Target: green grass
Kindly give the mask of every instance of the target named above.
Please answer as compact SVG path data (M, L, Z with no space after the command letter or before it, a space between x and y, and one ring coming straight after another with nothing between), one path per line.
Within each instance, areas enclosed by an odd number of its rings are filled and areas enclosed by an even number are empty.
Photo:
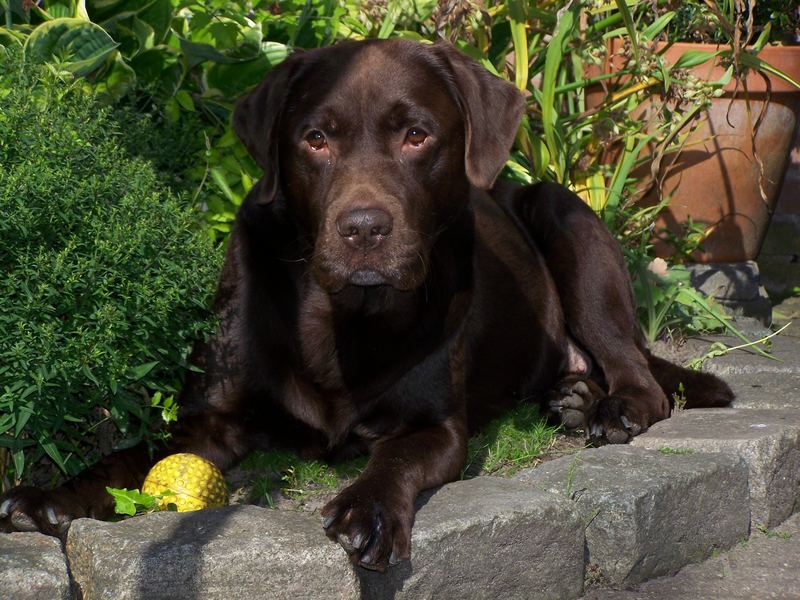
M757 524L756 527L757 530L768 538L773 539L778 538L786 540L791 538L791 534L787 532L779 532L769 528L761 524Z
M341 482L358 476L365 466L367 458L361 457L342 463L332 465L316 460L306 460L289 451L274 450L268 452L256 451L246 458L241 465L242 469L248 472L248 480L245 484L251 487L248 501L273 506L273 494L277 489L288 498L302 503L312 495L331 491L338 488Z
M327 493L338 489L359 475L366 465L367 457L360 457L340 464L328 464L322 461L303 459L288 451L275 450L267 452L257 451L246 458L240 467L244 474L243 488L247 490L246 501L274 507L276 491L293 501L303 504L316 495ZM482 474L503 475L508 476L525 467L535 466L544 455L553 448L557 427L548 425L535 404L523 404L492 422L480 433L471 438L468 449L468 459L460 477L467 478Z
M574 481L581 463L581 458L580 453L577 453L571 461L568 470L565 493L568 498L572 499L574 491Z
M659 448L659 452L666 455L685 455L694 454L696 450L687 448L681 449L677 449L666 446Z
M468 457L466 465L462 472L462 478L479 475L510 475L523 468L536 465L539 460L553 445L558 427L548 425L544 417L540 415L539 408L536 404L521 404L516 408L492 422L479 433L471 438L468 449Z

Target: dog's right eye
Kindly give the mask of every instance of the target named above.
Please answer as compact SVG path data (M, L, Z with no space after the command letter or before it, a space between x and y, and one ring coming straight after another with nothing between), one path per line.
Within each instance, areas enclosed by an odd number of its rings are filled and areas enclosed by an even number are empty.
M327 146L327 142L325 136L321 131L317 130L313 130L307 135L305 139L308 145L314 150L321 150Z
M418 127L412 127L406 134L406 142L410 144L411 146L418 147L422 145L428 137L428 133L422 129Z

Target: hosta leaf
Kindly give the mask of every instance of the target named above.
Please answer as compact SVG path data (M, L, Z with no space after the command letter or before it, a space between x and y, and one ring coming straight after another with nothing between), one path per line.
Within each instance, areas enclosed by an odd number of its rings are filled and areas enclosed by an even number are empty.
M104 74L103 79L96 84L96 89L99 101L104 104L111 104L123 96L129 90L136 80L136 75L133 69L124 61L118 52L110 70Z
M135 17L133 19L133 25L132 29L139 43L139 52L152 48L155 42L155 33L153 28L147 22Z
M170 24L173 14L172 4L170 0L156 0L144 10L138 14L138 18L150 25L154 32L154 39L156 44L162 43L165 39L169 30Z
M68 17L72 17L72 12L69 6L63 4L57 3L59 4L52 4L48 6L47 11L50 16L54 18Z
M99 25L76 18L59 18L44 23L35 29L26 42L24 48L25 57L32 62L46 62L58 60L63 68L79 76L87 75L101 66L118 45Z
M17 32L11 31L7 29L0 29L0 46L7 47L19 47L23 45L25 38L25 36Z

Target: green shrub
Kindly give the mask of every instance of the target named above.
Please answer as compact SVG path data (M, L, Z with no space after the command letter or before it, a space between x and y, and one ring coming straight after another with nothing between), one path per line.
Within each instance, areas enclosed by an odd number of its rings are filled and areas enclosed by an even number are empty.
M127 121L124 132L114 114L97 106L82 87L61 79L48 69L23 64L17 54L0 51L0 343L0 467L16 481L30 480L32 468L51 460L64 474L72 474L97 457L99 427L118 448L155 437L164 397L178 389L191 342L210 330L212 319L208 310L220 262L220 254L200 228L188 202L165 186L150 163L126 153L124 140L131 135L144 136L144 121Z

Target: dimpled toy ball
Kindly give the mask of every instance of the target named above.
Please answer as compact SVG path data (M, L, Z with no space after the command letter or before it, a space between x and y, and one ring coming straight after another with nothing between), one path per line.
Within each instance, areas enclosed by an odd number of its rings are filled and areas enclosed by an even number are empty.
M211 462L197 455L188 453L181 453L168 456L155 464L146 477L141 492L154 496L169 490L172 494L160 499L159 510L167 510L170 503L175 504L179 512L184 512L224 506L228 504L228 493L223 475Z

